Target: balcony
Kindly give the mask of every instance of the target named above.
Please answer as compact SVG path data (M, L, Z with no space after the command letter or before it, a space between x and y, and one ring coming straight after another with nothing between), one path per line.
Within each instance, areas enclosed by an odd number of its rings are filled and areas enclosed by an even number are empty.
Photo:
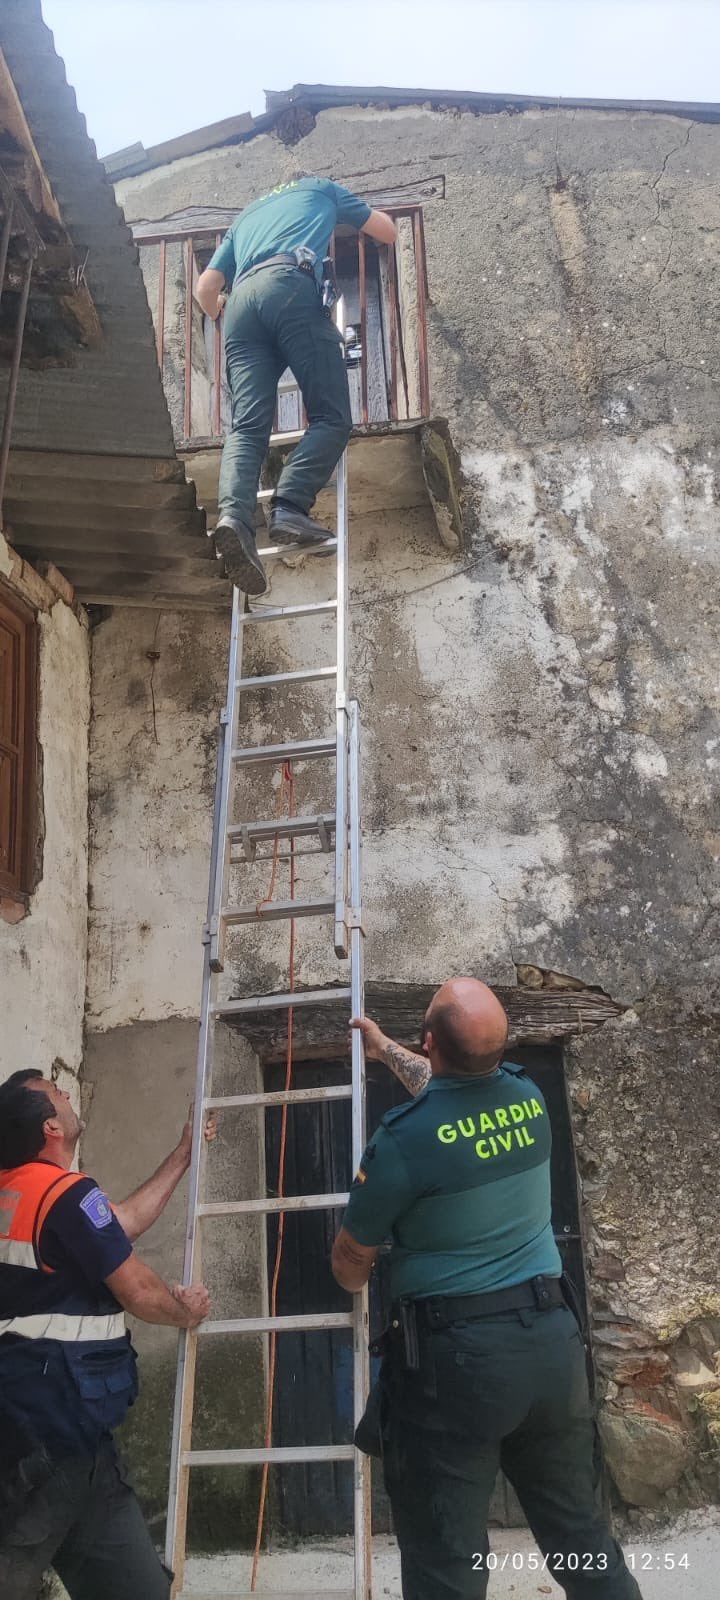
M343 297L346 327L354 332L348 343L348 374L354 430L350 453L351 506L354 512L427 505L426 452L430 407L427 328L428 286L423 213L420 205L405 204L387 208L399 228L397 243L389 249L349 229L339 228L331 244L337 280ZM224 234L221 221L229 221L234 213L212 213L213 227L206 226L196 212L158 224L140 224L133 227L154 322L158 358L177 447L212 527L216 517L219 457L231 416L231 402L225 372L222 318L217 324L206 318L192 295L198 278ZM270 456L263 480L271 488L282 456L306 424L301 395L289 368L280 379ZM459 528L449 532L451 518L445 513L441 533L449 548L458 548ZM320 513L331 508L320 500Z

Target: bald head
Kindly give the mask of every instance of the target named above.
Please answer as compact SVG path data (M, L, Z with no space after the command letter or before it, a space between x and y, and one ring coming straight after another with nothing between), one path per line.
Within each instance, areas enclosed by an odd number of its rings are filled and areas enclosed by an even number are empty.
M425 1043L435 1075L482 1075L493 1071L502 1060L507 1042L508 1022L504 1009L490 988L478 980L467 976L447 981L434 995L425 1017Z

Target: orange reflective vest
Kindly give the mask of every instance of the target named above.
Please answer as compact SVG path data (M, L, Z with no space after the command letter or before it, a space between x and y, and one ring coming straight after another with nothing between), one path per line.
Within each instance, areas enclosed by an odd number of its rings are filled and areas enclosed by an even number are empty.
M74 1273L70 1282L40 1259L39 1242L43 1224L58 1198L86 1177L42 1161L34 1161L8 1171L0 1171L0 1335L15 1334L32 1339L47 1339L86 1343L122 1339L125 1331L124 1315L103 1285L94 1289ZM57 1279L51 1285L48 1277Z
M54 1268L40 1258L42 1228L53 1206L68 1190L87 1179L46 1162L36 1161L0 1173L0 1431L6 1421L21 1425L29 1436L44 1443L52 1452L95 1451L100 1439L121 1422L137 1393L136 1359L125 1330L124 1313L104 1282L92 1283L69 1254L67 1262ZM96 1215L103 1216L104 1196L95 1190Z

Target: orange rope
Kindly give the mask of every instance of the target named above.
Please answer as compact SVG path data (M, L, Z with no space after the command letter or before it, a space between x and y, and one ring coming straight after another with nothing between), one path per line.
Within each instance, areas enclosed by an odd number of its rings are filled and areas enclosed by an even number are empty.
M250 1591L255 1593L264 1527L269 1473L269 1463L263 1463L260 1496ZM265 1448L271 1448L277 1357L277 1332L270 1333L270 1350L265 1438ZM278 1286L282 1261L286 1213L282 1210L278 1215L278 1232L270 1298L270 1315L274 1317L277 1313ZM284 1103L282 1110L277 1192L279 1197L283 1196L284 1188L289 1106ZM293 1073L293 1006L288 1008L285 1090L290 1091ZM294 776L290 762L283 765L279 804L281 804L287 787L289 818L294 816ZM290 918L289 970L289 992L295 992L295 918ZM295 899L296 871L294 840L290 838L290 899ZM276 877L278 841L276 837L270 888L265 904L272 899Z
M256 911L259 916L262 908L273 901L279 855L279 835L276 834L273 850L271 876L266 896L256 903ZM281 782L276 804L276 817L280 818L284 813L284 802L287 783L293 793L293 779L292 770L289 763L283 763ZM294 847L294 841L291 840L291 855Z

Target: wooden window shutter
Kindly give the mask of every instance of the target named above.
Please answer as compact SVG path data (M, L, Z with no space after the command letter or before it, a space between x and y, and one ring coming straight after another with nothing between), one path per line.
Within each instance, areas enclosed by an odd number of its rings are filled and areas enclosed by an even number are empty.
M31 891L35 836L37 623L33 612L5 584L0 584L0 894L27 895Z

